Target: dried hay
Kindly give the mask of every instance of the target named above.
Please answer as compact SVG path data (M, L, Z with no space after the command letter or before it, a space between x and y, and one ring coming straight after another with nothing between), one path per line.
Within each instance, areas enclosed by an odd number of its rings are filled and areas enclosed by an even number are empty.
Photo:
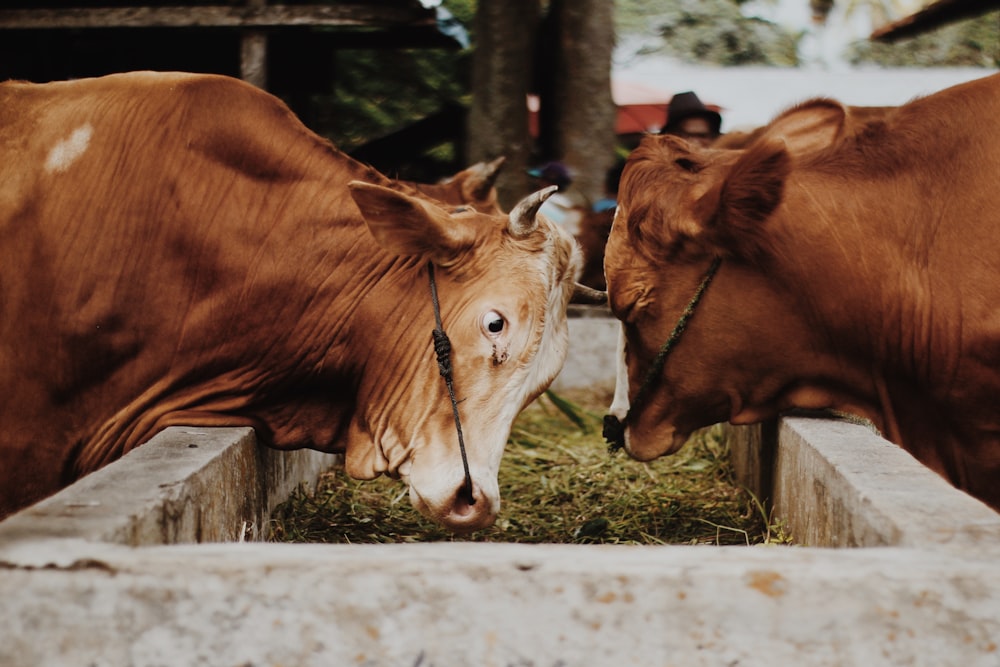
M609 397L583 393L557 395L550 391L526 409L514 424L499 476L503 508L494 527L459 537L421 517L410 505L404 486L394 480L357 481L348 478L341 467L324 475L312 494L300 489L276 511L270 532L273 541L345 543L373 543L458 541L545 543L746 545L789 542L780 525L771 525L757 499L734 483L728 448L721 426L699 431L679 453L646 464L633 461L623 454L610 455L600 433L602 416Z

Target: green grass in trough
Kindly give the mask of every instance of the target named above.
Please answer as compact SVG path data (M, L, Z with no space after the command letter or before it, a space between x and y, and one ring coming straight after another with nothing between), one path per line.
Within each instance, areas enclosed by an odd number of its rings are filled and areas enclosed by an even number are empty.
M324 474L313 493L300 489L276 511L270 530L272 540L288 542L377 543L449 541L604 544L680 544L743 545L790 542L779 526L770 524L755 497L734 483L728 448L721 426L699 431L679 453L648 463L634 462L623 453L610 455L601 434L601 420L608 397L557 395L549 392L527 408L514 424L500 471L501 511L494 527L459 537L423 518L410 505L404 484L384 477L370 481L351 480L341 467Z

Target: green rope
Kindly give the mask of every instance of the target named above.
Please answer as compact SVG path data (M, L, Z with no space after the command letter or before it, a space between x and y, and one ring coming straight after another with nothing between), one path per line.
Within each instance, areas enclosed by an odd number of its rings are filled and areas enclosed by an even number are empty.
M620 421L615 415L604 415L603 436L609 446L609 451L613 452L624 447L624 437L625 425L646 399L649 393L662 374L667 358L680 338L707 288L711 283L721 264L721 258L716 257L713 261L692 298L689 302L665 343L661 347L651 366L646 372L643 382L631 403L629 410L624 419Z

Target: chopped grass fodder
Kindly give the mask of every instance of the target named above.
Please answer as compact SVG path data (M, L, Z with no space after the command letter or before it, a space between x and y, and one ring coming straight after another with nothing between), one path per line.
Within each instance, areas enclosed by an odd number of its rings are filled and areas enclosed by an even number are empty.
M679 453L648 463L635 462L622 453L610 455L601 434L601 420L607 397L558 395L549 392L529 406L514 424L499 474L502 508L495 526L464 536L456 536L419 515L410 505L405 486L396 480L381 478L370 481L351 480L341 467L324 474L313 493L300 489L276 511L271 527L272 541L346 543L381 543L447 541L607 544L681 544L742 545L789 542L778 526L771 525L756 498L735 483L722 426L697 432Z

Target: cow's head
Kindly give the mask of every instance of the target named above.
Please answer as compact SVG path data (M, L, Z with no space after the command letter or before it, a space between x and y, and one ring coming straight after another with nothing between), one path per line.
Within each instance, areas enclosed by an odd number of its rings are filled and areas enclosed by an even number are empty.
M779 369L809 366L808 326L787 297L789 290L771 270L781 241L772 237L774 219L785 197L784 188L794 162L824 149L843 135L844 108L827 101L818 101L786 113L745 150L703 149L671 136L648 136L629 158L619 192L618 209L606 249L605 270L611 308L623 323L617 388L610 414L625 422L624 447L635 459L648 460L676 451L696 428L727 420L742 424L758 421L808 396L796 396L795 377ZM647 381L646 375L693 298L714 259L721 258L722 265L668 356L662 371ZM645 383L641 402L630 412L630 404ZM789 340L802 342L801 349L787 346Z
M535 213L552 190L536 193L514 207L510 214L484 213L465 207L445 209L427 199L361 182L351 182L351 193L378 244L407 268L370 295L384 321L374 322L367 334L375 352L366 362L346 448L346 469L353 477L370 478L383 473L408 480L412 504L427 516L459 532L484 528L493 522L500 506L497 473L513 419L552 382L563 364L568 348L567 305L574 294L581 258L571 236ZM454 386L473 488L473 503L465 494L465 474L451 401L432 348L435 323L427 265L433 264L444 330L450 339Z

